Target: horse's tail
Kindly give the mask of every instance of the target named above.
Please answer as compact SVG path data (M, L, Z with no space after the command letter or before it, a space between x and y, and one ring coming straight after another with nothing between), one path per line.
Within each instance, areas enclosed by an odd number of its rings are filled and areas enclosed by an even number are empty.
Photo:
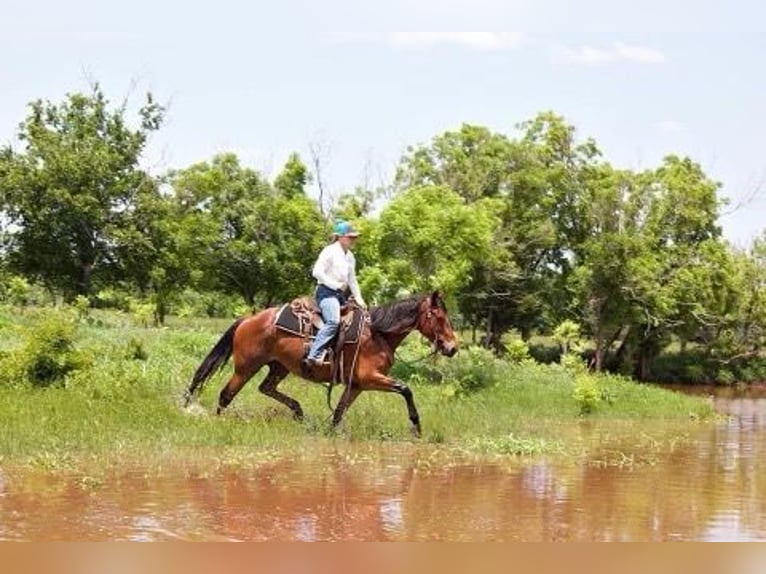
M184 394L185 406L188 407L194 395L200 393L205 382L216 372L225 365L231 355L233 348L234 333L245 318L240 318L235 321L227 330L206 357L195 373L189 387Z

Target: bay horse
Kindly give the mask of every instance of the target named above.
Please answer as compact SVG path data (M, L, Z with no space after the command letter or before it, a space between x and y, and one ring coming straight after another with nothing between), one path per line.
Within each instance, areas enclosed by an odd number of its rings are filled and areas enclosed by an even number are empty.
M415 296L371 309L368 322L360 335L359 346L353 353L346 352L343 372L349 373L350 380L341 381L347 386L331 417L333 429L340 423L346 411L362 391L371 390L399 393L405 400L413 434L418 438L421 433L419 415L410 389L405 383L388 376L398 346L411 331L417 330L432 343L434 351L450 357L458 351L457 340L451 325L443 298L439 291L430 294ZM304 373L301 362L304 355L304 338L281 330L275 324L280 307L270 307L246 318L237 319L214 346L195 373L185 395L186 406L209 378L233 356L234 372L219 394L217 413L221 413L232 401L245 384L265 365L270 369L259 387L260 391L290 408L297 421L304 418L302 407L297 400L277 390L278 385L290 373L314 382L331 383L333 369L328 365L318 365L309 373Z

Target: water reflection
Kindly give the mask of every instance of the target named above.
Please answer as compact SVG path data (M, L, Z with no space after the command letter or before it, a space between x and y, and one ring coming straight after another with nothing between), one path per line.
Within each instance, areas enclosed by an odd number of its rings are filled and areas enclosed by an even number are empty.
M714 397L717 407L732 416L719 424L690 426L693 440L645 465L601 465L602 453L595 452L578 464L555 464L549 461L513 464L500 463L423 465L424 450L405 445L359 451L349 444L309 459L279 461L248 468L170 468L153 472L128 468L94 484L81 475L56 475L40 472L0 471L0 539L9 540L372 540L571 541L760 540L766 538L766 397L756 396ZM585 426L583 432L600 432Z

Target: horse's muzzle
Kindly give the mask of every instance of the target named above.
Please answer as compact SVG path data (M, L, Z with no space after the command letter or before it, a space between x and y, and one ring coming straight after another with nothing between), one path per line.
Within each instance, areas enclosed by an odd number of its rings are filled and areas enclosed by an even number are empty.
M452 343L453 344L448 344L442 345L441 351L444 356L450 357L454 356L457 352L458 348L456 344Z

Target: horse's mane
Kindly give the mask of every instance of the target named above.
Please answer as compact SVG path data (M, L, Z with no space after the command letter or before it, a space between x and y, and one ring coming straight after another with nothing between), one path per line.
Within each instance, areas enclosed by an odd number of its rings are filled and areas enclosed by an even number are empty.
M417 322L418 316L418 309L423 299L429 296L421 294L370 309L370 326L373 331L383 333L400 333L414 328ZM439 303L442 308L444 305L440 298Z
M384 305L372 308L370 311L370 326L373 331L384 333L395 333L414 328L418 317L418 308L423 298L423 295L418 295Z

